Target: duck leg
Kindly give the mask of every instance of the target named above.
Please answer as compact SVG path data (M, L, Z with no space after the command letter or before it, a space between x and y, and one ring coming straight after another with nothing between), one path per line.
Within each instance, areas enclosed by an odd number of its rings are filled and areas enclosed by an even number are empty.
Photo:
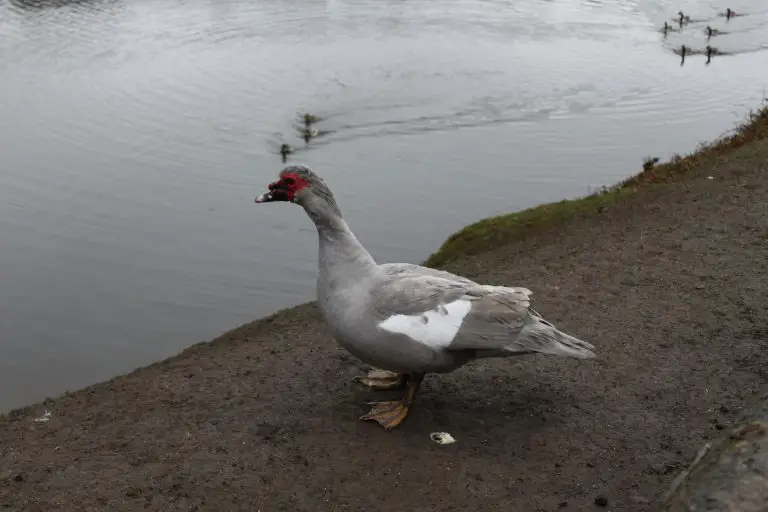
M360 418L360 420L375 420L385 429L389 430L401 424L408 414L409 410L413 403L425 374L419 373L406 375L407 393L403 400L384 402L377 402L371 410Z
M373 389L382 390L396 389L402 387L405 383L406 379L405 375L392 372L387 370L374 368L368 372L367 376L363 377L355 377L355 380Z

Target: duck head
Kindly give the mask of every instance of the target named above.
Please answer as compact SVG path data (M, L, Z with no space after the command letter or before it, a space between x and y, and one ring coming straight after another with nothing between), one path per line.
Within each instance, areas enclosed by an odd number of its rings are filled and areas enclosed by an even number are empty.
M315 182L318 181L323 182L308 167L300 165L292 165L284 168L279 174L279 179L269 184L268 187L269 191L255 198L255 203L282 202L294 202L299 203L302 197L312 193Z
M323 180L308 167L303 165L291 165L284 168L279 174L279 179L268 185L269 191L255 198L257 204L276 202L290 202L300 205L318 226L323 225L335 226L341 218L341 213L332 192Z

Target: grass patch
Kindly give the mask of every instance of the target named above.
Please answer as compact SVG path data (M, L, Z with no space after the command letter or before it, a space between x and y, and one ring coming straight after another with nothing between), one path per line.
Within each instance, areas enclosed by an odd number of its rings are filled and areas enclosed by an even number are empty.
M603 208L622 199L640 187L679 180L696 175L693 171L705 161L722 156L751 142L768 138L768 105L765 99L761 108L750 111L745 119L731 133L722 136L710 143L700 145L693 153L684 156L674 155L669 162L658 163L658 158L648 157L643 161L643 170L627 179L611 187L604 187L593 194L580 198L544 204L517 212L488 218L467 226L447 239L437 252L431 255L424 264L431 267L440 266L462 257L482 253L520 240L533 233L561 226L577 218L601 212Z

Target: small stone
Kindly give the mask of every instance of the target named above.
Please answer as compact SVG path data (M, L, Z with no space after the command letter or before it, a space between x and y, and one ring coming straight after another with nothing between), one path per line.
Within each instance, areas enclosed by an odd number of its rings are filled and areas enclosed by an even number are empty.
M728 407L724 405L721 405L719 408L719 410L721 413L726 414L730 411Z
M20 473L14 476L14 481L18 482L22 482L26 479L24 474Z
M563 501L558 504L559 509L560 508L563 508L567 506L568 505L568 501L566 500Z
M434 432L430 434L430 439L434 442L441 445L451 444L457 441L449 433L445 432Z
M717 423L715 426L715 427L717 430L721 430L725 429L725 425L724 425L721 423Z
M599 506L602 507L606 507L608 503L607 497L600 495L595 498L594 503Z

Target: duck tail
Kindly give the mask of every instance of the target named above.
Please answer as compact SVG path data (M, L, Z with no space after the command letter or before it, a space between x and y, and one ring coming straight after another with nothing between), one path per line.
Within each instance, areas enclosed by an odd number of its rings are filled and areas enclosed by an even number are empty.
M580 339L555 329L555 335L557 339L556 348L551 354L556 355L568 356L583 359L588 359L595 358L594 347L593 345Z
M552 355L588 359L595 358L594 347L592 344L565 333L559 330L552 324L539 316L532 316L520 333L520 338L525 339L526 343L533 351Z

